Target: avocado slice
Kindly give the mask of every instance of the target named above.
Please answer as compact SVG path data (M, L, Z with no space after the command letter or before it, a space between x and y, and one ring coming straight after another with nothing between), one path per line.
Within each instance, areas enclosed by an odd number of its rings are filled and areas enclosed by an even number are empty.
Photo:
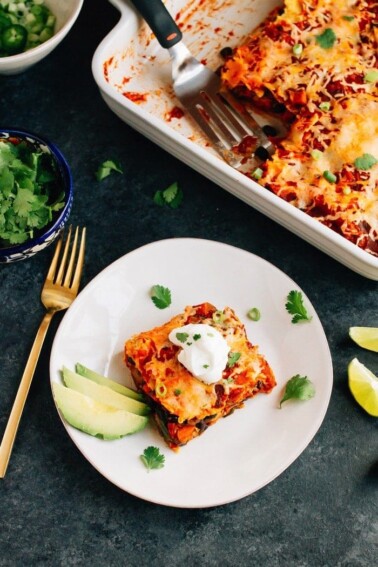
M148 424L148 418L144 416L139 416L124 410L118 409L99 402L77 391L66 387L59 383L53 383L52 388L55 401L65 420L74 427L88 434L102 438L106 440L114 440L130 434L135 433L143 429Z
M90 369L79 363L77 363L75 367L76 372L82 376L93 381L101 385L106 386L117 392L121 394L137 400L142 401L144 397L140 393L135 391L112 380Z
M65 367L63 367L62 374L64 383L67 387L75 390L101 403L139 415L146 415L150 413L150 410L147 404L118 393L108 387L96 383L72 371Z

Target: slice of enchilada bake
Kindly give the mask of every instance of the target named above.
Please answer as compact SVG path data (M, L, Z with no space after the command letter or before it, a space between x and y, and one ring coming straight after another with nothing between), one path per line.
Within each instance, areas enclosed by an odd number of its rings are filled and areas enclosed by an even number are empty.
M158 428L170 448L177 449L199 435L220 418L228 415L234 410L243 406L244 401L260 392L269 393L276 384L273 372L263 355L249 341L243 324L228 306L221 312L208 302L195 306L188 306L183 312L161 326L134 336L125 343L125 361L139 390L144 393L151 408Z
M262 185L372 254L378 255L378 0L286 0L280 8L275 9L261 25L234 52L224 65L222 75L224 85L242 99L261 109L283 116L285 121L291 122L291 128L284 140L274 140L278 146L275 155L251 175Z

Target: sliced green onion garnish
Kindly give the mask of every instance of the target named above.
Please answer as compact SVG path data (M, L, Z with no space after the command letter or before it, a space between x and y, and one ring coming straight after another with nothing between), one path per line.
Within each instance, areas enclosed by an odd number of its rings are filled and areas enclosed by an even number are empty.
M364 82L371 83L377 82L378 80L378 70L374 69L373 69L369 71L364 75Z
M301 44L295 44L292 49L294 55L298 57L299 56L302 54L303 49L303 45Z
M323 172L323 176L327 181L331 183L335 183L337 181L337 177L333 173L328 170L327 170Z
M257 180L262 178L263 172L264 171L260 168L256 168L252 173L252 177Z
M323 102L319 104L319 109L323 111L328 111L330 110L330 106L331 106L330 102Z
M157 396L160 397L165 397L167 393L167 389L165 385L161 383L160 383L156 386L155 391Z
M315 160L319 160L323 154L324 153L319 150L315 149L311 151L311 157Z
M223 323L226 317L223 311L218 310L214 312L212 318L215 323Z
M261 317L261 314L258 308L254 307L249 310L247 314L248 318L254 321L258 321Z

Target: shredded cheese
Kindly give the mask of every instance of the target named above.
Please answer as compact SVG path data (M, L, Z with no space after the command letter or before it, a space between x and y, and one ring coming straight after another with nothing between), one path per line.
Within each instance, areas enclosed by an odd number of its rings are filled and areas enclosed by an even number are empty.
M376 0L286 0L283 9L275 9L225 63L222 75L223 84L241 97L265 109L274 110L274 104L281 103L292 118L291 128L285 139L279 142L275 156L262 166L263 174L259 182L286 200L319 220L369 252L378 256L378 162L366 170L359 169L354 161L367 153L378 160L378 81L365 80L378 66L378 33L377 29L378 7ZM296 56L293 52L293 46L303 46Z

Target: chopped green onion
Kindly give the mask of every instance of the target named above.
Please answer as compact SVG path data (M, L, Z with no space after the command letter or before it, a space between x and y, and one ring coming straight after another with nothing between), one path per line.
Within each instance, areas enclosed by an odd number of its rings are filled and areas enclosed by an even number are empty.
M156 395L159 397L165 397L167 393L167 389L165 385L161 383L159 383L156 387L155 392L156 390Z
M355 19L354 16L351 16L345 15L341 17L343 18L342 19L346 20L347 21L353 21Z
M378 81L378 70L374 69L373 69L369 71L364 75L364 82L367 83L374 83Z
M331 183L335 183L337 181L337 177L333 173L328 170L327 170L323 172L323 176L327 181Z
M247 314L248 318L254 321L258 321L261 317L261 314L258 308L254 307L249 310Z
M294 55L297 57L301 55L303 51L303 45L301 44L295 44L292 49Z
M262 178L263 174L263 170L260 168L256 168L252 173L252 177L257 180Z
M214 312L212 318L215 323L223 323L226 317L223 311L218 310Z
M330 102L323 102L319 104L319 109L323 111L329 111L331 106Z
M316 149L312 150L310 156L315 160L319 160L322 156L323 154L324 153L319 150Z

